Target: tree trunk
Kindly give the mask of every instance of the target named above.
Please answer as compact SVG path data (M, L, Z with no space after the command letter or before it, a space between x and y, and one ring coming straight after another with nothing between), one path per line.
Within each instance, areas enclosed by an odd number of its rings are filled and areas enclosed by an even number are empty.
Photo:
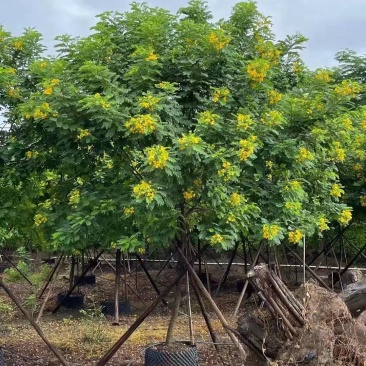
M183 281L183 276L178 282L175 287L175 300L173 304L172 314L170 320L168 329L166 337L166 345L169 346L173 343L174 330L177 318L178 318L180 304L181 302L181 293Z
M116 264L115 283L115 312L113 324L115 325L119 325L119 294L120 286L121 266L121 250L117 248L116 255Z
M76 256L72 255L71 260L70 275L69 286L69 290L71 290L73 286L74 282L75 268L75 257Z

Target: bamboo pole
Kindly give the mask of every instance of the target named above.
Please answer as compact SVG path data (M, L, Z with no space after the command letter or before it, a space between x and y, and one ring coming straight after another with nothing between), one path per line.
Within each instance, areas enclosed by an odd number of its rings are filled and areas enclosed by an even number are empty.
M116 255L116 262L115 283L115 293L114 291L115 302L114 321L111 323L114 325L119 325L119 301L120 283L121 273L120 275L121 269L121 250L117 248Z
M6 286L1 277L0 278L0 286L3 288L10 298L16 305L20 310L26 317L35 330L44 342L55 355L64 366L68 366L67 362L57 348L53 345L48 340L41 329L31 316L30 316L26 310L21 304L20 302L7 286Z

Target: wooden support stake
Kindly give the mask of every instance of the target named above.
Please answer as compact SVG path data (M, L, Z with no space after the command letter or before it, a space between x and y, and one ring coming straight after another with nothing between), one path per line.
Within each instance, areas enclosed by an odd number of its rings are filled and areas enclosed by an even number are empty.
M40 299L47 288L49 284L52 280L54 275L58 268L64 255L62 252L54 266L47 277L46 282L42 289L37 297L39 299Z
M159 304L163 298L167 296L175 285L179 282L184 275L185 275L186 271L182 271L155 300L136 320L130 327L105 355L101 358L97 364L97 366L103 366L107 364L107 363L119 349L129 338L133 333L141 324L147 317L148 315L152 313Z
M331 290L323 280L303 261L299 255L286 245L285 246L298 261L305 266L306 269L323 287L330 291L332 291Z
M135 255L141 266L149 281L154 289L159 296L161 293L155 282L148 271L140 256L136 253L135 254ZM166 300L164 298L162 301L165 306L169 305L168 304Z
M0 276L0 286L3 288L10 298L16 305L20 310L26 317L38 334L45 343L58 359L64 366L68 366L67 362L57 348L50 343L46 337L41 329L31 316L30 316L26 310L21 304L20 302L11 291L5 284Z
M200 280L198 276L185 256L181 249L177 245L177 249L186 266L191 277L194 281L201 292L206 298L209 302L220 321L224 329L225 329L233 343L238 349L243 360L241 361L245 361L246 357L246 353L237 337L228 329L229 325L223 315L210 295Z
M52 313L56 313L66 299L74 290L78 285L81 280L86 274L90 269L92 267L92 263L90 263L86 269L83 272L75 283L71 287L68 292L63 298L55 307L52 312ZM101 255L103 253L103 249L97 256L95 259L97 260Z
M245 282L244 286L239 298L233 315L236 316L239 310L241 304L244 297L249 283L248 278ZM256 265L258 261L260 256L261 256L261 252L264 245L264 241L262 240L260 244L259 248L252 264L251 269Z
M10 259L0 248L0 252L11 265L31 286L33 286L32 282L24 275Z
M203 300L201 295L197 289L197 287L194 281L192 281L192 286L194 291L203 316L207 327L208 329L214 346L217 351L219 350L217 343L217 338L212 326L211 322L207 314Z
M225 284L226 281L236 254L238 249L239 243L240 242L237 242L234 249L229 261L229 262L223 275L220 279L220 281L216 290L215 295L216 296L218 295L222 284Z

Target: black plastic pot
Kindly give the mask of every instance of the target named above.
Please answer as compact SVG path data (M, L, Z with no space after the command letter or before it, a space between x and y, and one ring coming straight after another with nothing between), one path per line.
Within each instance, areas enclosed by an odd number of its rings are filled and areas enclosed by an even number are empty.
M83 307L84 301L84 294L80 293L74 293L70 294L65 300L66 293L59 293L57 296L57 303L60 303L63 299L62 306L63 306L70 309L80 309Z
M96 276L94 275L85 275L80 281L78 284L78 286L93 285L97 284L96 283ZM74 284L79 280L80 276L76 275L74 277Z
M102 301L101 304L103 314L108 315L114 316L115 312L115 302L113 301ZM119 301L119 314L122 315L130 315L132 312L131 304L127 301Z
M43 259L42 261L47 264L55 264L56 262L56 258L45 258L47 259Z
M166 348L163 344L146 349L145 354L145 366L198 366L198 352L196 346L191 344L187 342L180 342L180 346L174 351L174 344L170 349ZM182 343L186 346L182 351Z

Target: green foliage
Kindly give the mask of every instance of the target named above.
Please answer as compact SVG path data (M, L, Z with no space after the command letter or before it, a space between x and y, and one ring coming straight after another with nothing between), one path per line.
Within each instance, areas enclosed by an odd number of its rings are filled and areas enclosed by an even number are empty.
M1 215L9 218L3 226L18 228L20 235L36 234L41 242L65 250L80 250L90 247L119 247L126 251L142 250L147 242L151 247L168 245L173 240L185 245L194 235L218 248L229 249L242 234L255 240L266 239L273 245L285 240L296 244L305 235L321 234L334 220L346 225L352 216L347 200L343 200L339 172L340 166L362 150L354 144L363 125L363 110L354 108L353 102L363 90L360 84L352 80L335 83L328 70L307 71L298 53L306 39L300 35L290 36L282 41L276 41L268 18L260 14L254 2L241 2L235 5L229 19L213 23L205 2L193 0L176 14L144 4L132 3L129 13L108 12L100 15L93 34L84 38L58 37L58 58L42 58L36 34L25 34L21 44L9 34L4 35L8 49L0 48L0 61L12 52L24 59L22 67L1 61L0 84L2 103L12 128L4 137L0 152L4 162L2 191L8 203ZM16 224L14 207L21 210L23 225ZM28 38L33 38L32 51L28 51Z
M10 268L6 268L4 271L5 276L7 281L12 282L22 282L26 280L23 277L15 268L11 267ZM26 276L29 274L30 270L29 265L23 261L20 260L17 265L16 267Z

